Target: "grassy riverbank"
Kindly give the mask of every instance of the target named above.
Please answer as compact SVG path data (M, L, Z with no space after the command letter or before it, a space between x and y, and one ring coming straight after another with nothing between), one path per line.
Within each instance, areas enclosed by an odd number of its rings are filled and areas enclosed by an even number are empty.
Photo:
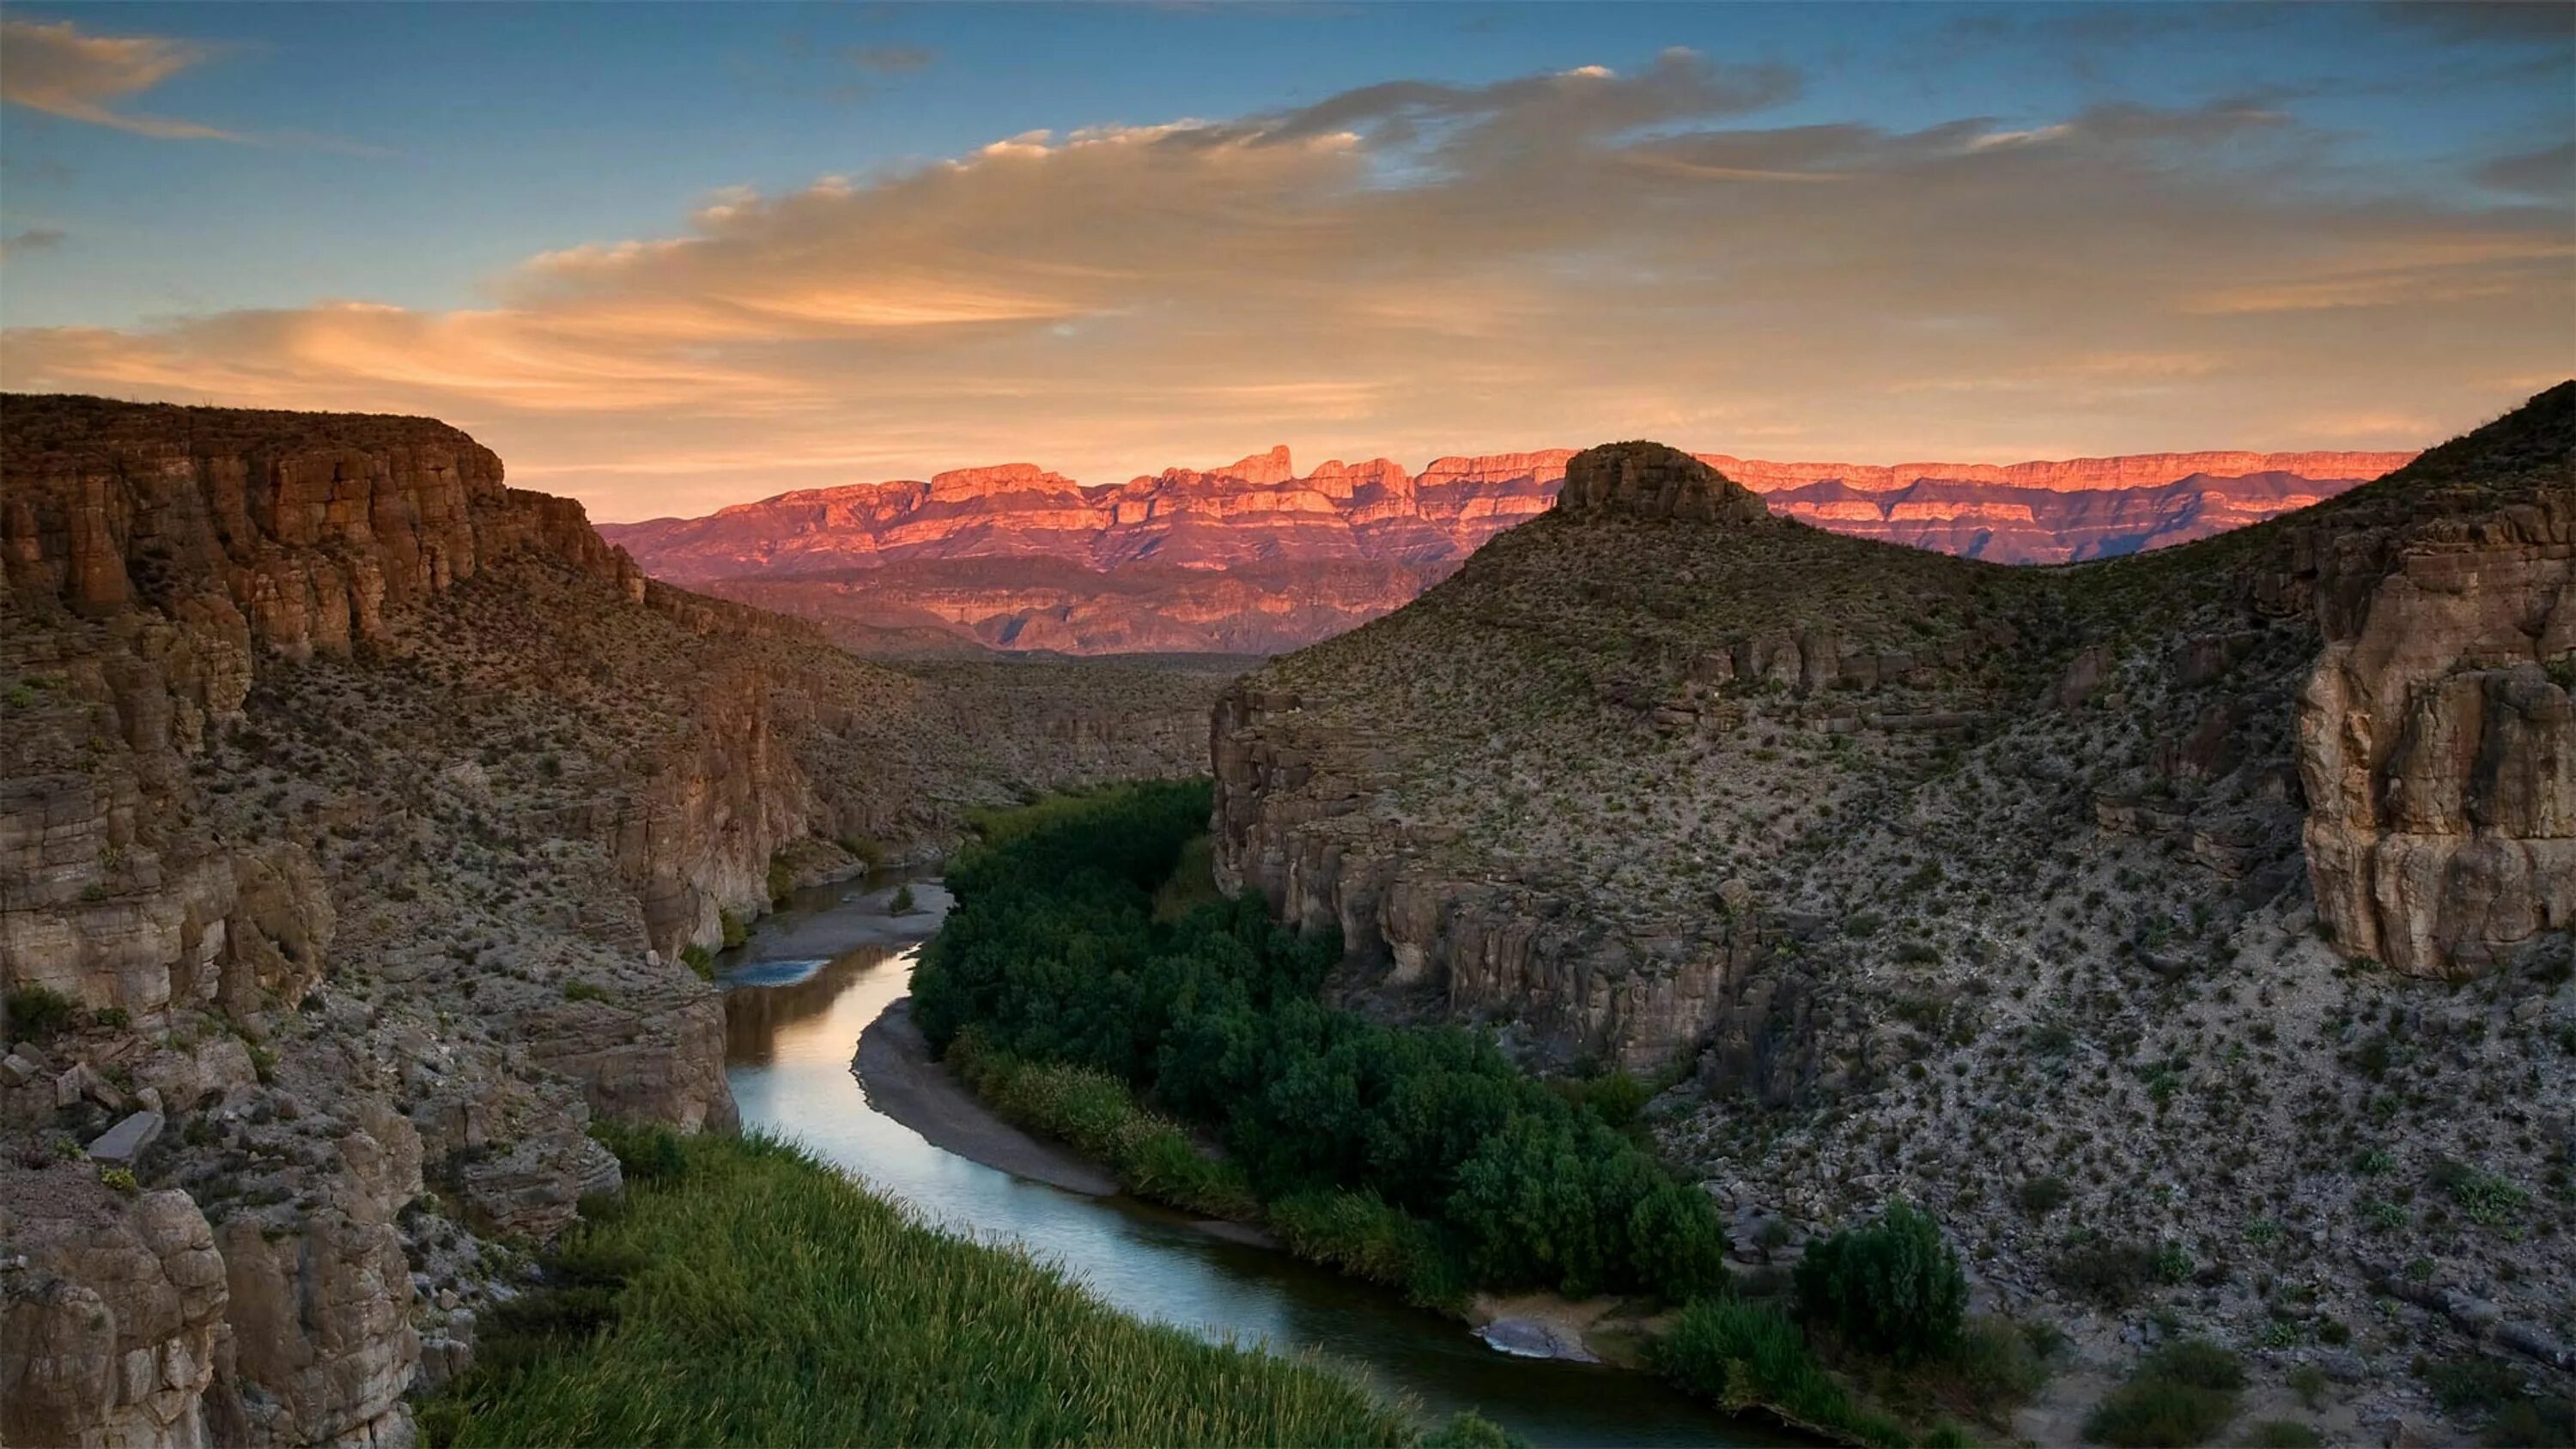
M1416 1444L1425 1441L1413 1421L1328 1369L1256 1351L1209 1345L1178 1329L1126 1318L1028 1258L933 1232L795 1148L759 1138L682 1137L653 1132L613 1137L631 1179L622 1202L596 1205L549 1264L548 1286L491 1314L483 1325L476 1369L421 1411L426 1440L434 1446L860 1443ZM1500 1442L1480 1420L1453 1424L1438 1443Z

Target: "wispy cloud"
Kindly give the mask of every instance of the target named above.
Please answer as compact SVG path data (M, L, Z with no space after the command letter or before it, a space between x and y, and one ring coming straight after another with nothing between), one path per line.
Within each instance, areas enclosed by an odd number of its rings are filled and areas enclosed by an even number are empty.
M0 239L0 259L18 258L27 253L51 250L59 247L67 238L67 233L58 227L37 226L25 229Z
M967 462L1027 458L1100 482L1179 458L1225 458L1286 438L1308 459L1580 444L1650 431L1707 451L2000 459L2200 447L2395 447L2430 441L2416 419L2472 422L2512 402L2499 379L2575 373L2576 219L2566 208L2356 182L2336 136L2260 96L2171 109L2118 102L2007 125L1974 115L1906 131L1859 124L1764 124L1765 111L1800 92L1797 74L1674 52L1635 67L1581 65L1477 87L1400 80L1280 112L1011 137L910 171L703 197L676 232L544 253L495 280L491 307L437 313L345 303L206 316L146 329L15 329L0 338L0 376L11 386L211 397L236 403L435 412L476 430L522 469L616 517L701 509L794 485L918 475Z
M862 70L879 75L918 71L927 68L936 58L935 52L925 48L908 46L851 46L842 48L838 53L841 59Z
M114 104L152 89L172 77L211 58L212 49L184 40L151 36L111 36L86 32L72 21L0 20L0 100L52 115L162 139L244 141L251 139L235 132L193 122L114 109Z

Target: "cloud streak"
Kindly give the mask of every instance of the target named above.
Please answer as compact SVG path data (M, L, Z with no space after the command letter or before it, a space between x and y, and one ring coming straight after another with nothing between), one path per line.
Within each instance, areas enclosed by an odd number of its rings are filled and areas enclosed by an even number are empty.
M86 32L71 21L0 20L0 100L47 114L160 139L247 142L247 136L194 122L119 110L113 106L211 58L212 50L186 41L153 36L109 36Z
M1914 130L1762 122L1800 89L1795 73L1671 52L1630 73L1589 66L1475 87L1394 81L1279 113L1018 136L898 174L704 198L682 231L537 255L494 281L490 307L435 313L349 303L199 317L148 330L18 329L0 337L0 379L11 385L288 406L432 411L478 431L525 476L584 496L604 518L697 510L782 489L1025 457L1101 482L1180 458L1224 459L1285 438L1307 458L1567 446L1644 433L1705 450L1866 458L2009 458L2203 447L2392 447L2426 443L2414 420L2469 424L2515 401L2523 379L2576 373L2576 221L2566 205L2467 184L2420 192L2363 185L2341 161L2341 142L2254 96L2174 109L2112 103L2031 124L1968 116ZM2496 186L2556 161L2464 158L2458 181Z

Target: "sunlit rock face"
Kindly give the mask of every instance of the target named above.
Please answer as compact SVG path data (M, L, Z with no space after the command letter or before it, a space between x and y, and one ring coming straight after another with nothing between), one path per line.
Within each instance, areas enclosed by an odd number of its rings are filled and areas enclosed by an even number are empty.
M1028 463L957 470L927 480L797 491L696 519L602 526L654 576L812 619L848 646L902 652L935 646L1071 652L1273 652L1303 646L1389 612L1447 576L1490 537L1550 508L1564 482L1570 449L1440 458L1415 473L1390 460L1331 461L1300 475L1284 445L1213 469L1173 468L1119 485L1087 486ZM1839 532L2003 563L2054 563L2126 554L2212 535L2331 497L2404 464L2412 454L2202 452L2001 465L1936 463L1872 466L1698 457L1781 514Z

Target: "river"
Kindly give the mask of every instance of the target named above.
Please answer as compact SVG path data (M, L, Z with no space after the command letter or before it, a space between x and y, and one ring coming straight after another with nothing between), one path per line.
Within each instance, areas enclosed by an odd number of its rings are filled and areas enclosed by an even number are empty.
M1021 1243L1126 1313L1180 1325L1212 1340L1259 1342L1285 1353L1312 1352L1356 1374L1389 1400L1413 1403L1430 1420L1471 1408L1536 1445L1750 1445L1788 1442L1772 1432L1718 1415L1648 1376L1597 1366L1510 1357L1490 1348L1454 1320L1409 1307L1389 1294L1271 1250L1215 1239L1176 1214L1126 1197L1094 1198L1017 1178L941 1149L872 1107L850 1067L856 1041L876 1016L907 993L915 950L883 912L883 878L873 896L856 882L804 891L717 964L726 993L728 1077L745 1126L790 1137L930 1221L968 1236ZM944 899L925 881L917 889L933 902ZM901 922L917 932L931 917Z

